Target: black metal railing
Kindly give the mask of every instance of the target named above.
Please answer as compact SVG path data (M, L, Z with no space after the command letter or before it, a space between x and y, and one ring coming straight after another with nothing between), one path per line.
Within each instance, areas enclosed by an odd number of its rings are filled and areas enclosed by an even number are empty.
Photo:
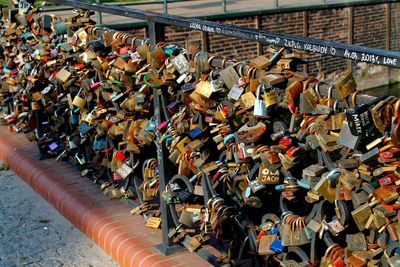
M160 13L125 7L82 2L73 0L52 0L52 2L68 5L89 10L99 11L121 16L129 17L143 20L147 22L149 27L149 36L151 45L155 45L160 40L156 37L162 37L161 30L164 25L169 25L181 27L189 29L223 35L269 44L291 48L327 55L380 65L396 68L400 68L400 52L366 47L323 40L286 34L275 33L232 25L228 25L215 22Z
M133 9L117 6L82 2L74 0L50 0L53 2L84 9L109 13L116 15L134 18L144 20L148 25L148 33L151 46L153 50L159 41L163 41L164 37L164 32L163 27L166 25L171 25L199 31L207 32L260 42L264 44L270 44L292 48L338 57L396 68L400 68L400 52L365 47L315 39L285 34L274 33L208 21L197 19L187 18L137 9ZM172 225L169 213L165 202L161 200L160 207L162 222L162 227L163 243L157 248L165 254L169 254L178 249L167 235ZM157 155L159 163L160 190L164 190L165 186L169 181L164 172L165 158L165 150L159 141L160 136L157 136ZM154 103L155 117L160 124L162 120L160 109L161 97L158 91L154 89ZM359 96L361 101L369 101L371 96ZM214 66L221 65L221 60L215 59L212 63ZM322 93L327 91L322 87Z

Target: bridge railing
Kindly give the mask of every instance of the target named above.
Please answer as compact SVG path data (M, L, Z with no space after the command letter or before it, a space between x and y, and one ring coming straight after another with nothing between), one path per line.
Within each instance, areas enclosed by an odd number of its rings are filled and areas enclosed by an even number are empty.
M295 9L299 10L299 11L307 9L308 10L323 7L331 7L345 5L355 5L382 2L387 2L389 1L365 0L353 0L349 1L345 0L313 0L306 3L301 2L278 0L268 0L261 8L257 8L257 12L272 12L276 11L283 12L289 12ZM189 2L200 2L197 0L169 0L139 1L113 2L109 2L106 0L87 0L83 2L93 3L94 2L99 4L128 7L147 6L151 6L152 10L155 7L164 13L169 13L171 7L170 4L173 4L172 9L178 4ZM242 13L244 14L248 12L255 12L251 8L238 10L234 5L238 3L230 3L226 0L220 0L220 9L216 8L216 14L218 15ZM72 10L72 6L61 6L45 5L43 9L44 12L55 12ZM97 23L102 24L103 19L102 12L98 10L97 15ZM205 0L204 3L208 4L217 2L218 0L213 1L211 0Z
M275 33L265 31L225 24L204 20L171 15L169 14L124 7L119 5L108 5L97 3L91 3L74 0L50 0L53 2L63 5L89 10L104 12L116 15L143 20L147 23L148 28L147 32L152 49L155 49L157 43L164 40L164 33L163 26L170 25L186 28L196 31L200 31L229 36L282 47L286 47L336 57L345 58L351 60L387 66L393 68L400 68L400 52L366 47L323 40L292 35L287 34ZM168 236L168 233L172 224L166 204L161 198L160 208L161 212L163 243L157 248L162 252L166 254L172 253L176 247ZM164 172L165 159L166 159L164 148L157 139L157 153L159 165L160 190L163 190L169 181ZM160 103L160 97L157 91L154 89L154 104L155 116L158 120L161 124ZM370 101L373 97L365 95L359 95L357 100L364 101ZM213 60L212 64L215 66L221 66L221 61ZM326 94L328 88L321 88L321 93Z

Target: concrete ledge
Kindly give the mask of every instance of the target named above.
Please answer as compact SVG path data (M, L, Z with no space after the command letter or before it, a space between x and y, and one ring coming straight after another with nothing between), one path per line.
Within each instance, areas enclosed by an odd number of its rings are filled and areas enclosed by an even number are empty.
M10 165L11 169L46 200L51 204L65 217L92 240L121 266L159 267L164 266L212 266L195 253L184 251L166 257L153 248L162 242L161 231L147 228L142 217L138 215L130 215L128 206L121 201L111 200L103 195L100 190L87 179L81 177L78 170L70 164L63 162L57 162L53 159L38 161L38 150L35 143L31 143L21 134L9 134L7 128L3 126L0 129L0 160Z

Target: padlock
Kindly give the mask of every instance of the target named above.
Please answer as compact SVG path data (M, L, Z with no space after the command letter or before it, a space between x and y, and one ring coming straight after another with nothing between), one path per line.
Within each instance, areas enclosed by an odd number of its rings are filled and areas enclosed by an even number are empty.
M74 98L72 104L77 107L81 109L85 109L84 108L86 104L86 100L84 98L80 97L81 89Z
M256 92L256 99L254 105L254 109L253 114L256 118L257 117L263 118L267 116L267 111L265 103L263 99L262 100L262 95L264 94L266 89L266 85L262 84L258 86Z
M240 78L234 67L232 65L228 67L221 70L223 71L220 72L220 76L222 80L227 87L228 89L232 90L233 86L237 84L237 82Z
M273 255L274 253L271 249L270 251L271 244L275 241L277 236L275 235L264 235L266 236L262 236L259 240L258 246L258 250L257 251L259 255Z
M370 108L372 107L381 101L388 98L388 95L383 95L366 104L361 104L354 108L347 109L346 114L347 119L350 130L353 135L358 136L363 134L367 132L369 128L373 125L373 120L371 115Z
M267 67L272 64L271 63L270 61L265 55L262 55L258 56L256 58L250 59L250 64L256 68L259 69L263 69Z
M336 183L338 182L340 174L340 170L339 169L335 169L330 172L324 175L323 173L321 180L315 185L314 190L321 194L324 198L332 203L334 202L335 198L335 191Z
M391 141L397 148L399 145L399 136L398 138L400 131L399 132L400 118L400 101L398 100L397 100L394 106L393 115L391 123L391 128L390 133Z
M257 89L260 84L260 82L258 78L256 78L256 69L250 66L247 68L246 75L246 76L249 81L249 85L246 90L249 92L255 93Z
M351 214L359 229L361 231L365 229L365 226L369 218L372 214L372 211L370 205L369 207L369 203L366 203L360 206L356 209L351 212Z
M300 95L300 103L299 112L302 114L313 113L314 109L319 101L318 102L319 97L314 89L314 87L310 87L309 84L313 82L317 82L318 81L314 78L309 78L304 82L303 87L303 91Z
M350 70L347 70L341 74L341 76L335 84L335 88L338 93L339 98L344 101L345 101L346 107L347 108L348 108L348 104L346 101L346 97L347 97L356 90L357 85L352 73Z

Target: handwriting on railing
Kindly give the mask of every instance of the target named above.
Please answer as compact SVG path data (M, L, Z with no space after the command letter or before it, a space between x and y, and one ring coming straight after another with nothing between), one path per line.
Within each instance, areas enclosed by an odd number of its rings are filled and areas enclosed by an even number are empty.
M340 48L340 45L344 47L348 45L302 37L295 38L290 38L285 35L261 33L256 33L254 29L249 29L247 33L243 33L242 31L227 27L219 27L207 24L205 24L195 21L197 22L190 22L189 27L190 29L203 31L212 33L228 35L236 37L241 37L247 39L278 46L284 46L290 48L326 55L341 57L353 60L375 64L384 65L391 67L400 68L399 57L400 59L400 53L389 51L396 56L391 57L386 55L388 51L368 48L369 53L360 51L356 51L345 48ZM364 50L368 50L365 47ZM373 53L375 51L378 53Z
M375 64L384 65L389 67L400 68L400 52L396 51L391 51L341 43L297 36L293 35L273 33L260 30L218 23L216 22L171 15L137 9L133 9L109 5L91 4L73 0L51 0L55 2L87 9L135 18L144 19L151 17L153 23L171 25L218 34L269 44L273 44L277 46L284 46L301 50L354 60Z

